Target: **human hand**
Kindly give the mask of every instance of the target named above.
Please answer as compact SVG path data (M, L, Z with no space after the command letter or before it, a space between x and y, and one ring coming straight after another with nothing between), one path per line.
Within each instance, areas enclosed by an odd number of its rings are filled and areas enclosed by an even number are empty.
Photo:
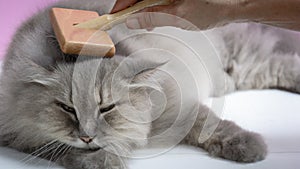
M219 26L225 25L233 20L233 16L234 8L235 4L229 0L224 1L210 0L172 0L174 1L171 5L159 6L151 7L144 10L137 14L132 16L128 19L126 23L129 28L134 29L151 29L156 27L169 26L179 27L180 28L190 30L203 30ZM118 0L113 11L114 12L124 9L136 3L138 0ZM162 13L169 14L167 15L160 14Z
M112 13L114 13L122 10L128 8L128 7L133 5L137 2L139 1L137 0L117 0L117 1L111 12Z

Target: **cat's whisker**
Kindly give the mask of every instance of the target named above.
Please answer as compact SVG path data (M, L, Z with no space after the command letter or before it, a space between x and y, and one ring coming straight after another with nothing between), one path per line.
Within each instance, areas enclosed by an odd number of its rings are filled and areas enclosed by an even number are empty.
M32 157L27 160L21 163L21 164L26 166L28 162L29 163L31 161L36 160L34 159L40 158L40 156L46 153L55 147L53 144L50 149L49 147L47 150L46 150L35 156L30 156ZM41 162L43 159L41 158L38 162L37 160L37 164Z
M59 143L54 142L56 143L52 143L54 144L52 145L47 149L38 154L33 156L27 160L21 163L25 164L28 163L28 162L40 157L42 155L43 155L48 152L54 149L55 147L56 149L56 145ZM39 161L40 162L42 159Z
M69 145L67 145L63 152L60 154L54 162L56 163L57 161L70 151L71 151L73 147Z
M52 160L55 162L61 158L63 156L64 156L67 151L71 146L67 145L64 144L60 151L56 154L58 155Z
M50 160L48 161L52 161L52 160L55 156L58 150L59 152L62 145L63 146L65 145L62 143L60 143L53 152L51 158L50 156Z
M114 154L118 155L119 156L126 156L131 153L131 148L130 148L131 146L124 141L114 137L110 137L106 139L106 142L111 146L109 147L113 147L115 151ZM122 154L119 153L122 152Z
M54 140L50 142L41 147L33 152L29 154L24 158L19 161L20 162L26 161L27 159L33 157L31 156L36 156L36 153L38 153L42 151L44 151L42 150L48 147L48 146L56 142L58 140Z
M119 154L114 154L116 155L120 155L119 152L122 152L119 150L122 150L122 147L116 142L111 144L112 146L113 148L114 146L115 152L116 152ZM124 150L125 152L125 149Z
M40 163L40 162L44 159L48 159L48 161L49 161L48 157L54 153L52 152L50 152L48 151L47 155L43 157L43 159L40 159L36 164ZM56 143L54 147L52 147L50 151L51 151L56 148L58 148L56 147L60 145L60 143Z
M54 152L48 163L47 169L51 166L52 163L50 162L54 162L54 163L64 154L60 152L64 151L65 148L63 147L69 147L67 146L63 143L61 143ZM56 152L57 150L57 154Z
M118 152L116 144L112 143L109 144L109 149L111 150L113 154L118 155L118 154L119 150Z
M67 145L65 149L61 154L61 156L62 156L68 153L73 147L69 145ZM57 158L57 160L58 160L58 159Z
M45 149L56 144L57 140L54 140L44 146L31 153L31 155L36 155L40 153Z
M123 149L118 150L116 146L117 145L113 143L109 143L110 147L109 145L111 151L113 151L112 154L113 155L117 157L119 161L120 167L121 165L124 169L126 165L125 161L120 157L122 156L117 152L121 152L119 151ZM107 157L106 156L104 163L105 163L109 162L107 161ZM110 140L113 141L115 140Z

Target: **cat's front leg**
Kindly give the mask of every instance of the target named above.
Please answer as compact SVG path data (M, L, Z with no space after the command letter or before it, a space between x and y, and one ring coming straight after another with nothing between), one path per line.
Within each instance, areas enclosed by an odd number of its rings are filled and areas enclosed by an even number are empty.
M233 123L229 121L222 121L212 137L202 144L201 146L208 151L211 155L221 157L230 160L240 162L244 162L246 163L259 161L264 159L267 153L266 146L261 136L255 133L246 131L240 128Z
M200 111L198 115L197 120L192 129L186 137L183 142L184 144L188 144L203 148L208 151L210 155L234 161L247 163L259 161L264 159L267 153L267 147L264 141L260 135L252 132L247 131L238 126L234 123L230 121L220 119L212 113L210 109L204 106L201 106ZM209 137L204 139L200 139L201 133L208 131ZM210 121L206 121L209 115L210 117ZM205 123L210 125L206 126L205 127ZM210 132L213 134L209 134ZM213 128L213 130L210 129Z
M125 169L127 168L125 160L125 158L106 151L102 149L93 152L89 151L81 150L76 149L78 150L73 150L69 153L65 155L66 156L61 159L61 164L67 169Z

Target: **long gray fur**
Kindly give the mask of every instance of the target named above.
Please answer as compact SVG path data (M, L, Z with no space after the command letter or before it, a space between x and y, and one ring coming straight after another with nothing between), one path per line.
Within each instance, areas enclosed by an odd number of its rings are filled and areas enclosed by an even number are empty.
M51 7L64 7L97 11L101 14L108 13L115 1L93 0L71 0L58 3L40 12L24 23L14 37L6 56L0 82L0 142L3 146L7 146L24 152L31 153L48 144L55 147L61 146L62 152L53 158L49 158L54 151L43 152L40 156L57 162L69 169L93 169L126 168L126 160L135 149L144 147L148 144L178 143L178 140L171 140L179 134L185 134L180 143L200 147L208 151L210 155L240 162L254 162L265 159L267 152L267 147L260 135L243 129L232 122L223 120L219 123L217 128L209 139L203 143L198 142L200 132L208 115L213 115L212 125L220 120L212 111L196 100L191 101L191 107L182 110L187 113L179 122L183 124L191 124L191 129L177 127L177 132L172 132L150 143L147 138L157 135L171 126L177 116L175 111L180 103L180 95L174 85L173 79L167 76L157 68L165 63L149 59L133 59L125 60L125 65L118 75L114 72L124 60L129 50L134 50L135 46L119 46L117 57L101 60L94 90L98 92L99 105L91 107L91 112L83 111L77 111L75 115L64 111L57 103L61 102L70 107L84 107L91 106L86 100L79 95L81 91L73 92L72 88L74 67L77 56L64 55L60 50L49 20L48 12ZM220 33L214 33L217 37L214 42L218 45L225 72L231 82L231 91L214 91L223 94L237 90L279 88L300 93L300 67L299 48L296 44L300 44L300 38L299 34L256 24L233 24L219 29ZM152 121L153 112L147 108L152 107L148 100L151 92L164 93L166 97L166 106L161 118L150 123L140 123L129 120L136 119L146 121ZM83 134L95 136L93 144L88 145L78 139ZM102 116L94 113L114 102L116 107ZM83 65L96 58L86 57L87 59L75 64ZM77 89L84 92L87 86L79 83ZM79 72L86 72L85 66L79 66ZM116 86L116 93L112 94L110 88ZM288 41L286 36L292 37L293 43ZM113 78L117 79L118 85L112 83ZM196 116L191 115L194 110L198 110ZM74 98L83 100L74 102ZM135 109L131 109L129 105L133 105ZM158 82L161 87L155 87ZM124 112L126 116L120 112Z

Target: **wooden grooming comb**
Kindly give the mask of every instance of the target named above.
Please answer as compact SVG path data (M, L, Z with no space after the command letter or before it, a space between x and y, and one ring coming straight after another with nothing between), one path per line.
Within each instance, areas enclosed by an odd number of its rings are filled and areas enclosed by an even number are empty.
M97 12L91 11L77 10L71 9L57 8L53 8L50 13L51 22L58 41L61 49L64 53L69 54L76 54L92 56L109 57L114 56L116 50L114 44L109 36L105 31L110 29L114 26L125 21L130 15L148 7L159 5L166 5L170 4L173 0L144 0L122 11L116 13L99 16Z

